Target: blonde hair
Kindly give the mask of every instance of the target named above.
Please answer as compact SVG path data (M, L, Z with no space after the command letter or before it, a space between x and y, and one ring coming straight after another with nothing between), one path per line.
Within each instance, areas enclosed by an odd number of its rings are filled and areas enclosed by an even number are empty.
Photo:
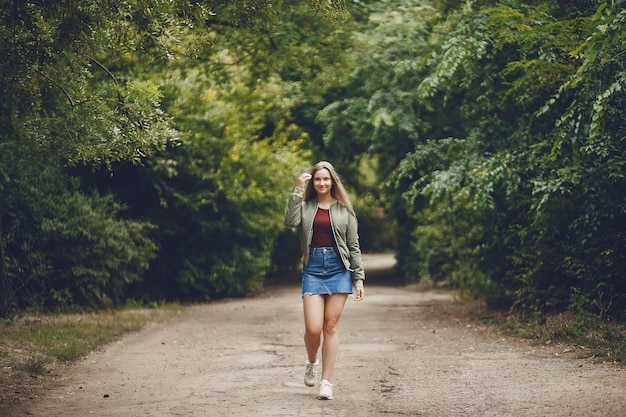
M311 174L311 178L306 187L303 197L305 201L315 199L317 195L313 185L313 180L315 173L323 169L329 170L332 182L331 191L331 196L342 203L352 215L356 217L350 198L341 181L340 177L330 162L325 161L321 161L314 165L310 173Z

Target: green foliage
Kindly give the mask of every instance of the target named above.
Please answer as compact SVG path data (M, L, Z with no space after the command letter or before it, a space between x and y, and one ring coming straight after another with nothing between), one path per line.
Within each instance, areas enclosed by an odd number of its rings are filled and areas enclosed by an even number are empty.
M155 253L156 246L146 237L151 225L135 221L115 219L120 208L110 196L102 197L92 196L87 198L78 192L65 196L65 204L56 211L50 211L50 217L42 220L42 232L46 237L45 245L50 274L46 284L53 296L52 303L57 303L61 306L75 305L102 307L108 307L126 302L129 285L141 281ZM69 247L80 248L80 252L64 250Z
M366 154L377 159L381 180L396 165L401 157L412 149L412 145L422 138L428 124L420 113L413 90L419 83L423 75L424 66L420 61L424 59L430 50L428 39L434 23L438 17L437 10L420 2L383 3L377 7L371 6L374 10L369 14L369 19L353 34L354 44L351 51L356 60L350 68L350 79L343 98L326 106L319 114L317 119L325 128L324 138L325 151L340 166L355 169L362 163L355 156Z
M288 116L295 100L302 100L299 83L317 75L316 57L326 54L320 64L333 61L327 48L315 46L314 36L319 41L332 20L346 18L344 2L309 1L302 5L248 1L223 2L155 1L127 1L3 2L0 12L0 49L7 59L0 62L0 80L4 96L0 108L0 190L3 194L0 229L0 280L3 292L0 313L6 315L13 306L49 309L118 304L133 295L144 299L174 297L201 299L245 293L260 289L286 197L275 191L288 189L308 154L300 150L306 135ZM300 16L302 27L297 41L285 43L289 30L276 31L282 16ZM277 45L286 58L282 70L273 64L272 48ZM310 42L306 53L315 65L297 62L295 57L305 50L303 38ZM293 70L291 82L283 83L279 77ZM72 176L81 177L80 189ZM124 208L115 199L128 202Z
M267 52L260 42L253 58L238 49L230 49L232 38L228 42L214 45L223 62L238 63L222 67L219 79L211 76L215 63L199 61L191 63L184 68L176 63L166 68L167 77L162 80L161 89L164 93L163 107L172 117L178 131L183 132L181 146L168 149L155 158L145 160L143 167L114 167L114 177L101 177L98 181L100 189L113 191L129 205L129 215L148 217L157 229L151 234L159 246L159 252L148 273L149 278L141 288L147 297L189 300L202 300L253 293L262 288L265 276L274 267L270 265L276 240L282 229L282 214L287 195L301 171L308 168L310 155L305 146L308 136L304 130L289 119L290 112L301 99L304 82L309 80L305 62L293 67L288 80L281 79L282 68L277 64L278 73L267 74ZM295 54L290 48L307 48L307 45L279 44L280 53ZM238 33L240 45L252 34ZM260 73L266 77L261 84L257 79ZM277 29L276 36L280 38L282 33Z
M1 314L6 314L12 305L49 309L118 304L130 296L146 300L169 298L200 300L259 291L268 272L294 267L293 237L280 224L285 199L297 176L316 159L331 159L354 190L365 247L374 250L398 244L398 259L407 279L451 284L470 296L484 296L492 305L511 306L536 315L561 310L619 320L626 318L625 256L622 249L626 232L626 158L623 120L625 73L623 2L482 2L393 0L350 3L312 0L302 4L240 0L228 2L132 1L4 2L0 12L1 82L4 100L0 104L0 252Z
M104 14L107 10L118 8L105 2L100 4L101 9L73 2L42 2L37 4L14 1L2 8L0 30L3 56L7 57L0 65L0 70L5 98L0 106L0 117L4 128L3 141L23 140L27 146L38 152L48 152L54 159L61 158L71 163L90 162L98 164L119 160L136 159L160 149L176 138L158 104L158 93L140 83L117 81L108 68L99 62L97 54L99 47L95 42L109 19L126 19L118 13ZM141 36L136 26L127 38Z
M451 151L449 163L434 168L413 166L411 172L422 169L427 175L413 176L414 188L406 196L414 200L417 195L427 197L429 209L417 211L440 234L450 226L455 233L449 240L455 254L475 248L475 253L451 269L450 278L476 270L477 259L483 279L460 282L461 287L498 300L503 297L526 311L546 311L570 309L619 318L626 307L624 289L616 278L625 269L618 249L623 243L623 226L617 225L624 215L623 170L623 130L616 118L622 105L623 67L621 35L616 29L623 23L624 14L616 4L602 4L587 15L581 8L577 16L555 17L547 3L537 7L510 4L475 10L468 9L448 17L454 28L432 60L436 65L420 86L420 93L425 100L443 93L445 100L454 100L462 93L461 109L473 129L461 142L474 152ZM469 224L483 224L483 232L476 235L459 224L459 219L470 219ZM495 295L483 285L490 281L495 285ZM429 148L441 143L439 139L424 146ZM418 227L415 240L419 243L422 229ZM421 257L428 245L421 245ZM447 275L445 267L437 269Z
M331 153L357 167L361 158L378 159L389 209L398 222L398 259L407 278L450 283L469 295L482 296L496 306L513 306L527 312L573 311L621 320L626 309L626 292L618 276L623 275L624 203L624 130L622 122L624 77L623 2L575 2L564 6L555 2L462 3L425 5L404 1L372 3L355 36L355 63L346 97L330 104L319 113L318 121L326 127L325 143Z
M75 181L63 180L63 174L48 167L34 166L23 161L17 161L21 167L13 170L14 178L3 184L3 188L15 191L7 194L3 206L8 214L4 220L5 242L5 253L8 265L8 276L15 291L15 302L20 307L46 311L65 310L78 305L89 308L108 307L124 303L131 284L142 280L156 249L153 243L146 237L150 227L148 223L119 219L118 214L121 208L110 196L85 195L79 192Z
M297 91L297 87L276 78L269 79L262 87L248 84L248 69L243 65L228 69L228 82L216 83L205 75L204 66L199 64L196 71L173 72L168 82L167 107L174 116L178 129L189 133L183 141L183 146L163 156L172 170L161 172L169 177L161 179L163 187L159 192L160 207L155 209L155 220L159 226L157 237L162 247L159 258L154 264L150 274L167 296L194 300L247 294L262 289L265 275L269 270L274 241L282 226L282 213L287 192L292 186L306 153L300 150L307 135L299 128L283 119L294 101L284 93ZM176 277L174 289L165 283Z

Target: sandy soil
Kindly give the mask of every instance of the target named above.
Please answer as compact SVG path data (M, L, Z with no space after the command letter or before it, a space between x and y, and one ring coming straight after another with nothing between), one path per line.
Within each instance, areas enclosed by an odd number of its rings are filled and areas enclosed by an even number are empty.
M333 401L317 400L317 388L306 388L303 383L304 359L301 301L297 284L275 286L257 298L231 300L186 308L174 319L151 325L143 331L129 336L56 375L50 376L46 386L17 404L5 417L26 416L66 417L105 416L424 416L435 417L476 416L548 416L611 417L626 416L626 371L611 364L598 364L581 357L581 350L559 346L543 347L497 334L478 322L458 317L458 308L449 296L402 287L388 285L391 258L371 255L364 258L368 275L366 298L363 302L348 301L342 321L340 355L335 369Z

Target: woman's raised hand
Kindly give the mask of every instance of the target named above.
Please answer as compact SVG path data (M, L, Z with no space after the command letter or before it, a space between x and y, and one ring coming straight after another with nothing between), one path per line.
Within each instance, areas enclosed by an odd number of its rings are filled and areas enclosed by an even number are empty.
M299 178L298 187L304 189L306 181L307 181L311 178L311 174L309 173L302 173Z

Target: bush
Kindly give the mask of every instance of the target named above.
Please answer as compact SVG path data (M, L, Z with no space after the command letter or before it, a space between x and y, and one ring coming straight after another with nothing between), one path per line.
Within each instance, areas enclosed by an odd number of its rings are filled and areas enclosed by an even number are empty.
M43 311L65 310L89 307L98 308L124 304L130 284L140 281L154 255L157 246L146 236L151 227L147 222L119 219L119 213L122 208L111 196L86 195L78 191L77 181L71 179L62 171L49 169L39 172L25 170L24 176L15 178L5 203L4 233L6 240L7 273L15 292L15 301L19 309L31 309Z

